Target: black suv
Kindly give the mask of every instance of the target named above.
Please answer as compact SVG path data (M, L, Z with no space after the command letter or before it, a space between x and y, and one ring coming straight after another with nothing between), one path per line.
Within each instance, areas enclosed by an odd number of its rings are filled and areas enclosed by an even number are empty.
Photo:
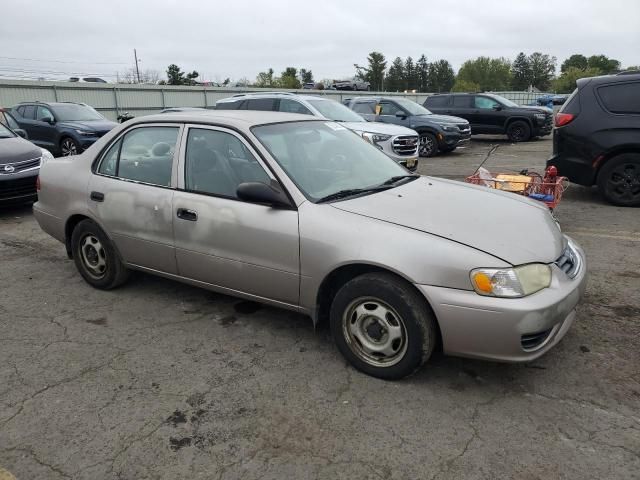
M68 156L80 153L118 124L108 120L87 104L66 102L58 103L26 102L13 107L12 112L21 128L26 131L30 141L56 155Z
M640 206L640 73L622 74L589 78L578 80L576 89L557 114L553 140L553 156L547 161L547 166L556 166L560 174L568 177L572 182L587 186L597 185L602 196L611 203L622 206Z
M521 106L501 96L492 94L473 94L463 93L461 94L439 94L430 96L424 101L424 106L435 113L444 114L451 114L468 120L474 134L506 134L512 142L523 142L535 137L549 135L553 127L553 112L549 108L537 106Z
M471 132L469 122L462 118L451 116L436 115L415 102L404 98L394 97L368 97L347 98L342 102L351 109L362 116L368 121L372 121L397 124L415 130L419 135L419 155L425 157L431 157L439 153L447 153L452 151L462 144L470 140Z

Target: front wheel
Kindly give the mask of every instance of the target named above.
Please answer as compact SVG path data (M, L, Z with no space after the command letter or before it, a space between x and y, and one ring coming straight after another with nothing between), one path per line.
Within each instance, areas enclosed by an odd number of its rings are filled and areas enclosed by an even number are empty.
M531 137L531 130L528 124L524 121L518 121L511 122L508 127L506 132L508 137L512 142L517 143L522 142L529 141Z
M429 133L421 133L419 139L419 156L424 157L432 157L436 155L438 151L438 147L436 138L433 134Z
M69 137L66 137L61 140L60 147L62 156L69 156L76 155L80 153L80 147L76 141Z
M634 154L623 154L608 161L601 170L598 176L598 188L601 195L608 201L614 205L632 207L636 207L640 206L640 155Z
M382 273L372 273L359 276L346 283L337 293L332 304L330 314L331 330L338 348L346 359L358 370L375 377L392 380L403 378L413 373L427 361L433 350L438 336L433 315L425 299L409 285L402 280L390 274Z
M73 258L77 269L84 279L93 287L106 290L114 288L125 282L128 277L129 272L121 261L113 245L109 239L96 223L88 219L82 221L73 229L71 240Z

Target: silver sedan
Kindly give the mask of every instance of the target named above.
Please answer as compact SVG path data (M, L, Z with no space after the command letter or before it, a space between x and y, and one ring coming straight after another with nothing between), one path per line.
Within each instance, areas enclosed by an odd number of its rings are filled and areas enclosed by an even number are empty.
M301 312L318 322L329 322L338 349L355 367L368 374L387 379L401 378L417 370L440 344L446 354L506 361L527 361L539 357L559 342L574 321L574 310L585 287L587 270L583 250L562 233L546 207L510 193L412 174L339 123L292 114L245 111L216 111L166 114L133 119L110 132L80 156L48 160L41 168L39 199L33 209L41 228L63 243L84 279L95 288L110 289L124 283L130 270L141 270L205 288Z

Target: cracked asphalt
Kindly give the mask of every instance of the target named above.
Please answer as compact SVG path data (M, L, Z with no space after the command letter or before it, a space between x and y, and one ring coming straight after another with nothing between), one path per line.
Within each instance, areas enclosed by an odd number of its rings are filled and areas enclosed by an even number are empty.
M143 274L136 274L127 285L110 292L94 290L83 281L61 245L41 232L27 207L0 209L0 465L18 479L281 479L285 478L362 479L639 479L640 470L640 210L619 208L604 204L593 190L572 185L556 213L564 230L583 244L589 260L590 282L573 327L559 346L532 364L510 365L436 356L417 374L401 382L387 382L368 377L349 367L336 350L326 328L313 329L310 321L300 315L235 299ZM421 161L420 172L459 179L473 172L493 142L501 145L486 165L490 170L509 171L529 167L542 168L552 146L549 138L517 146L485 137L449 155Z

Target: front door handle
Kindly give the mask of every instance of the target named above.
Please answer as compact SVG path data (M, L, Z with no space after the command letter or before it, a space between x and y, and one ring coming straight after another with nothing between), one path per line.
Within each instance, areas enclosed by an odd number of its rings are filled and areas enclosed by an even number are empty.
M103 202L104 200L104 195L102 192L92 191L90 194L90 199L97 202Z
M178 208L180 209L177 209L177 217L184 220L191 221L197 221L197 212L196 212L192 210L182 208Z

